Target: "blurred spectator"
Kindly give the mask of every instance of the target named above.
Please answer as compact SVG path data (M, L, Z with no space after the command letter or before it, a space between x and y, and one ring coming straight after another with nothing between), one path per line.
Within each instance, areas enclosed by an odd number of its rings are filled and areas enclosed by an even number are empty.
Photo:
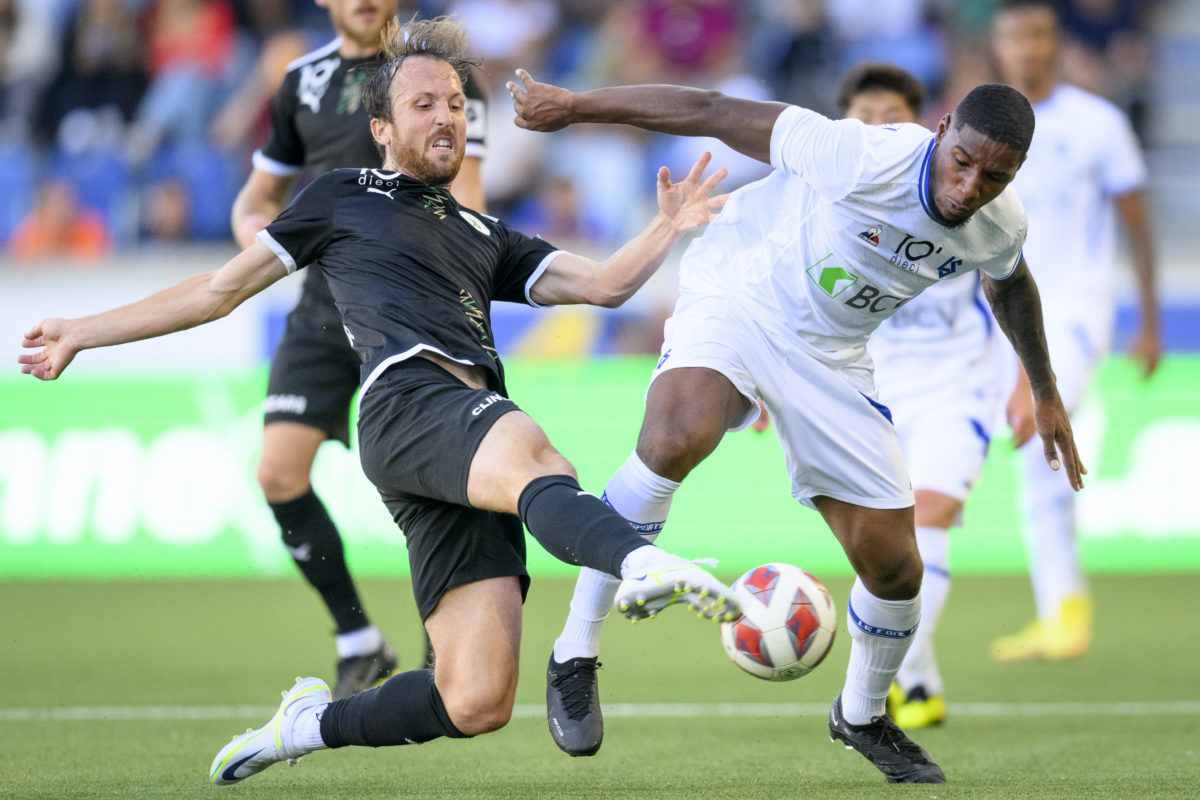
M286 28L272 33L263 42L254 65L241 84L215 115L210 128L210 137L216 145L229 149L251 149L265 137L269 122L269 105L271 97L281 82L290 63L314 48L313 37L300 29Z
M468 45L472 55L483 60L483 71L492 94L497 94L517 66L541 65L559 20L558 5L551 0L455 0L447 5L446 12L461 17L468 32Z
M569 175L551 175L544 178L534 194L514 209L506 221L518 228L559 244L562 248L573 252L590 253L602 250L604 237L602 227L582 201L575 182Z
M826 9L832 29L840 47L840 65L837 72L842 73L861 60L881 61L895 64L910 72L928 88L935 90L941 86L945 68L942 38L937 17L938 5L930 0L889 0L885 3L874 0L837 0L826 3Z
M755 0L753 21L747 35L747 50L750 69L766 79L776 99L831 114L835 107L835 94L840 74L834 54L834 45L823 0Z
M39 95L46 81L57 70L59 48L55 38L53 21L46 9L31 0L0 0L0 138L10 140L26 140L30 134L29 125Z
M1152 48L1145 32L1148 18L1158 3L1148 0L1059 0L1057 4L1064 36L1063 49L1063 74L1067 81L1111 100L1126 112L1140 137L1145 136L1147 86L1152 65Z
M90 261L98 259L106 253L110 245L109 231L101 215L78 204L74 190L66 181L53 180L44 184L39 190L35 208L15 229L9 243L10 252L15 261L22 264L56 258Z
M206 139L210 121L236 81L238 42L232 9L226 0L154 0L143 17L142 27L148 54L151 84L137 112L129 149L130 159L138 165L148 160L164 140L191 141Z
M641 3L640 16L641 41L638 50L648 55L654 71L648 78L657 82L676 83L697 78L711 80L714 73L722 77L740 68L740 35L738 6L733 0L649 0Z
M187 190L182 181L177 178L168 178L152 184L146 189L143 204L142 232L145 238L157 242L182 242L189 238L191 209Z
M61 148L73 154L98 147L114 148L125 139L125 129L144 93L149 80L144 65L144 53L133 12L123 0L84 0L64 33L61 48L65 61L42 97L36 127L42 143L58 141Z

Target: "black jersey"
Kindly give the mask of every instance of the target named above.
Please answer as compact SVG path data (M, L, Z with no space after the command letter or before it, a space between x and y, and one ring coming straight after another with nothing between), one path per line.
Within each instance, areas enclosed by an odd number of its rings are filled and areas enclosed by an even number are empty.
M390 365L427 349L457 361L484 366L495 378L494 390L504 392L503 371L491 332L490 309L493 299L533 304L527 292L548 265L557 249L543 240L528 237L496 219L462 209L448 192L399 173L368 169L338 169L319 178L303 191L259 236L291 270L310 264L316 265L327 280L350 342L362 360L361 383L364 390Z
M314 176L339 168L380 167L382 160L370 130L369 118L361 97L362 86L379 56L357 59L343 58L338 51L342 40L336 39L292 62L270 105L270 128L267 141L253 156L254 168L279 176L295 176L304 171ZM485 148L485 100L478 83L469 76L463 88L467 99L463 110L467 120L465 157L483 157ZM314 318L332 315L329 293L319 271L313 270L304 278L309 308L305 312Z

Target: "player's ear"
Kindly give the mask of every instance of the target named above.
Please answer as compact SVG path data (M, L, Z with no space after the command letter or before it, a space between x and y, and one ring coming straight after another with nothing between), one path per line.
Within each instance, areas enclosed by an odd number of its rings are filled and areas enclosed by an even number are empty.
M387 147L390 145L390 130L389 123L383 119L371 117L370 122L370 126L373 138L380 146Z
M949 129L951 121L951 114L947 112L939 122L936 131L936 140L940 143Z

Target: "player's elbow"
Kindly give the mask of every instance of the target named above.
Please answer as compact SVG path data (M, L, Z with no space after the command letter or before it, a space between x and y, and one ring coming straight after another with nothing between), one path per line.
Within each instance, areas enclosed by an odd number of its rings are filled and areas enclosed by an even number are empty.
M215 272L199 277L203 280L202 289L198 294L197 310L200 317L198 324L208 323L222 318L228 315L247 298L243 293L235 289L220 285Z
M619 293L603 292L595 295L594 299L590 301L592 305L600 307L612 309L619 308L632 296L633 292L623 292Z

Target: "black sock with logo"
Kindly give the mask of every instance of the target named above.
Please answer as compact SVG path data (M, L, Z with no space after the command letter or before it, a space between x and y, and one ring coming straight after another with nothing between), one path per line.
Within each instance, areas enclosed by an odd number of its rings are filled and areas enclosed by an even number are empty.
M583 491L575 479L566 475L543 476L530 482L522 492L518 502L519 515L534 538L552 555L566 563L589 567L620 577L620 568L625 555L648 544L620 514L594 495Z
M319 497L310 489L306 494L287 502L269 504L280 527L282 540L304 577L317 590L333 617L339 634L360 630L370 624L345 562L342 540L336 526Z

